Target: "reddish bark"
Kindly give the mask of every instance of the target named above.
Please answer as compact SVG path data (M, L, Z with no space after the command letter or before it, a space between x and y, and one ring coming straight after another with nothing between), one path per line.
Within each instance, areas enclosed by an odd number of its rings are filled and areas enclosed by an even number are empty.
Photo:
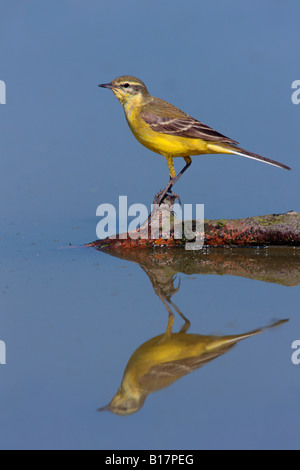
M300 214L294 211L290 211L284 214L276 214L244 218L245 219L213 220L204 220L204 246L300 246ZM174 237L174 230L170 232L170 236L166 239L162 238L152 239L150 230L151 224L155 223L159 220L156 213L152 213L149 219L149 223L145 222L139 231L128 234L117 235L115 239L108 238L92 242L86 245L106 249L139 249L153 247L184 247L188 241L183 237L179 239ZM166 200L162 210L170 213L174 201L171 197ZM196 226L196 222L193 221L193 230ZM140 238L146 234L148 239Z

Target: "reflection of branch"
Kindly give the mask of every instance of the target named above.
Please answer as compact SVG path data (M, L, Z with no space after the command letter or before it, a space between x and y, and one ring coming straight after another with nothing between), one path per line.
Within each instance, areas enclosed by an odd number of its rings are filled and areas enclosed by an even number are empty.
M178 279L178 286L175 288L174 283L176 276L174 276L172 272L167 273L162 269L151 269L151 267L140 264L142 268L148 276L152 284L154 290L156 294L160 299L164 305L168 312L169 316L169 322L171 317L174 317L171 306L176 312L185 322L180 332L184 333L188 330L190 326L190 322L179 309L176 304L172 302L171 298L175 293L179 291L180 287L180 279Z
M184 250L162 248L158 250L148 250L98 249L117 257L138 263L148 275L155 289L159 288L170 295L174 294L173 278L177 273L194 274L232 275L289 286L295 286L300 284L300 248L279 247L259 248L238 248L232 249L218 247L220 248L207 248L194 252ZM155 286L153 280L155 278Z

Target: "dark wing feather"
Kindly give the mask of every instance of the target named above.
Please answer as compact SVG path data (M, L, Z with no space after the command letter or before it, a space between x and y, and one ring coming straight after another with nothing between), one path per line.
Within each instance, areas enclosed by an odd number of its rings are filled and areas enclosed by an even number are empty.
M152 130L161 133L188 138L203 139L201 140L222 143L231 146L232 153L240 152L241 155L263 161L270 164L286 169L290 170L290 167L275 161L247 151L237 146L238 142L231 139L225 136L190 116L174 106L158 98L150 97L143 107L140 114L141 118L150 126Z
M226 344L214 351L203 353L197 357L183 358L185 359L171 361L153 366L144 376L140 378L139 383L143 388L149 392L157 391L170 385L177 380L186 375L200 368L206 364L229 351L234 347L235 343L233 344Z
M192 118L187 115L182 117L169 117L157 115L157 114L147 110L140 113L140 115L143 119L151 128L153 130L161 133L189 138L202 139L208 141L214 141L232 144L236 144L239 143L223 135L197 120Z

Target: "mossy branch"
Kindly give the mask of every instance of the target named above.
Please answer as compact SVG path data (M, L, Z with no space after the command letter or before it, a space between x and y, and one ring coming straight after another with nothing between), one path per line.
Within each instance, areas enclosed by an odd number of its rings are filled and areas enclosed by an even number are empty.
M235 219L204 220L204 246L241 246L245 247L262 246L300 246L300 214L294 211L290 211L284 214L274 214ZM182 224L181 231L184 235L184 224L187 223L176 220L172 212L174 201L173 197L169 196L165 198L164 203L158 210L154 209L149 218L138 230L126 234L116 235L115 238L109 238L98 240L86 245L112 249L117 248L130 249L135 248L158 247L184 247L188 241L184 236L179 237L175 234L180 224ZM151 229L155 225L161 226L164 219L164 215L167 215L171 221L171 228L167 237L161 235L154 238ZM191 225L196 236L197 221L192 221Z

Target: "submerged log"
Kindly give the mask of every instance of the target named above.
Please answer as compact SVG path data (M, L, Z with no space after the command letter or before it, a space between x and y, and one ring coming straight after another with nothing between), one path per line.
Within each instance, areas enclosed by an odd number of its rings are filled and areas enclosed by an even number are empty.
M294 211L290 211L284 214L274 214L236 219L227 219L209 220L205 219L202 225L204 232L199 233L200 222L195 220L189 222L191 230L187 239L185 227L187 222L176 219L173 212L174 198L168 196L160 207L153 210L150 216L141 227L134 231L95 241L86 245L100 248L125 249L155 247L186 247L187 243L192 244L191 233L197 241L202 235L204 246L241 246L245 247L262 246L300 246L300 214ZM165 234L165 220L171 221ZM159 236L153 236L153 229L154 225Z

